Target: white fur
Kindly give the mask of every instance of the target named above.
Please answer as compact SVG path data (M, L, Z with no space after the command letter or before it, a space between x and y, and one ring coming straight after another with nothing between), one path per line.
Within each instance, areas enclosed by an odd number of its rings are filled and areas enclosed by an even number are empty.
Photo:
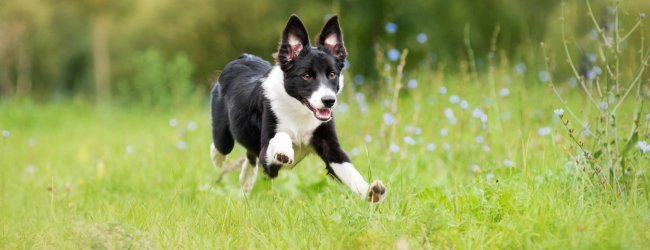
M279 66L275 65L272 69L267 78L262 84L265 96L270 102L272 110L277 118L277 122L276 133L282 132L288 134L293 144L298 145L309 145L314 130L324 122L315 118L312 112L298 100L288 95L284 87L284 73Z
M325 45L332 47L336 46L338 42L338 36L335 34L330 34L330 35L326 37L325 42L324 40Z
M344 85L344 75L341 73L339 76L339 88L337 94L340 94L343 89Z
M294 154L293 146L292 141L288 134L283 132L278 132L269 142L266 153L266 162L274 164L286 165L276 160L276 155L283 154L289 158L289 162L287 165L293 164Z
M366 198L369 189L369 185L351 163L346 162L342 163L331 163L329 164L332 169L338 178L346 185L356 194L361 198Z
M245 160L242 164L242 166L239 178L241 186L242 195L246 195L249 194L253 187L255 183L257 175L258 168L256 165L252 165L247 161L249 160Z
M210 143L210 154L213 165L218 168L221 168L223 163L225 159L225 156L219 152L218 151L214 145L214 143Z
M319 109L326 108L322 101L322 97L326 96L327 95L331 95L336 96L336 93L331 89L322 84L321 83L319 87L308 99L309 103L315 108Z

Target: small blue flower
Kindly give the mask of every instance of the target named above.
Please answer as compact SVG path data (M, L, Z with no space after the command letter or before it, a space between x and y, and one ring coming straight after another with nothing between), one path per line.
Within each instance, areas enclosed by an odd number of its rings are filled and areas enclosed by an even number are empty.
M434 151L436 149L436 145L432 143L428 143L426 147L427 151Z
M548 82L551 78L549 72L544 70L544 71L539 72L538 76L540 81L544 82Z
M503 161L503 165L507 167L511 167L514 166L514 165L513 161L507 159Z
M509 95L510 94L510 90L507 88L501 88L499 91L499 95L503 97L505 97Z
M461 100L460 105L461 108L463 109L467 109L469 106L469 104L467 100Z
M396 24L392 22L388 22L386 25L385 30L386 28L386 32L391 33L391 34L396 33L396 32L398 28L397 24Z
M642 152L644 154L650 151L650 144L644 141L638 141L636 145Z
M357 85L363 85L365 78L363 75L359 74L358 74L354 76L354 83Z
M180 150L185 150L187 147L187 145L185 141L179 141L176 143L176 147Z
M514 68L515 73L519 75L521 75L525 74L527 70L527 66L523 63L517 63Z
M484 143L484 137L482 136L479 136L475 137L475 140L477 144L480 144Z
M352 148L350 152L351 156L358 156L360 154L360 150L358 148L354 147L355 148Z
M452 95L449 99L450 102L456 104L454 103L459 103L460 101L460 100L459 96L455 95Z
M125 150L126 154L132 154L134 151L134 147L131 145L127 145Z
M419 33L417 36L417 41L421 44L422 44L426 43L428 39L426 34L424 33Z
M398 153L400 150L399 146L395 144L391 144L389 148L390 152L394 153Z
M395 119L393 117L390 113L384 113L383 117L384 121L385 124L391 126L389 125L393 125L395 123Z
M371 143L373 139L372 136L368 135L365 135L364 137L364 141L367 143Z
M551 129L548 127L543 127L538 129L538 134L541 136L546 136L550 134L551 133Z
M190 121L189 123L188 121L187 128L189 131L193 131L197 129L197 123L193 121Z
M7 130L3 130L2 133L2 135L4 138L8 138L10 136L10 132Z
M445 86L441 86L440 88L439 86L439 93L442 94L446 94L447 92L447 88Z
M403 138L404 142L409 145L413 145L417 143L416 142L412 137L408 136L407 136Z
M444 137L448 135L448 130L445 128L441 128L443 129L440 129L439 133L441 137Z
M418 84L416 80L412 79L411 78L408 82L408 84L407 84L410 89L414 89L416 88Z
M554 110L554 114L560 118L562 118L564 115L564 111L561 107L560 109L556 109Z
M170 122L168 123L170 127L176 127L178 124L178 122L176 118L172 118L168 121Z
M390 61L397 61L400 57L400 52L396 49L391 49L387 52L387 56Z

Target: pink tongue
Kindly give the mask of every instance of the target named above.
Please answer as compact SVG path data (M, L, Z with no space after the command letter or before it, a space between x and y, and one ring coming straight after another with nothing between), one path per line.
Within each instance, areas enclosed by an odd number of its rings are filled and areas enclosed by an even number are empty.
M320 117L329 117L331 114L331 109L317 109L317 115Z

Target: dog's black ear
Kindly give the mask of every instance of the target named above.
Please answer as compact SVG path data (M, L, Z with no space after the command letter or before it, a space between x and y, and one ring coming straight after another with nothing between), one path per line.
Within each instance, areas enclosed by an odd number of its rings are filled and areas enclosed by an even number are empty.
M318 48L327 52L334 56L337 60L339 65L339 69L343 68L345 59L347 55L347 53L343 43L343 35L339 25L338 18L337 16L333 16L327 21L317 39L317 44Z
M300 56L300 53L310 48L308 35L304 25L301 21L296 15L292 15L289 19L285 28L282 34L282 38L280 46L278 50L277 57L276 59L283 69L289 68L290 63Z

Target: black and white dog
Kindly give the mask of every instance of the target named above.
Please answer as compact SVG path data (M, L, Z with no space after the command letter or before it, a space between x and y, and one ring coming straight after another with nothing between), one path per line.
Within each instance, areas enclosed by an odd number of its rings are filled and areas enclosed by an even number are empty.
M211 157L215 166L221 167L227 154L231 153L235 140L247 150L247 162L244 162L240 175L241 187L244 194L250 192L256 180L259 159L259 163L270 178L276 177L281 168L291 168L313 151L324 160L329 174L342 182L361 198L376 204L385 198L386 188L378 179L369 185L355 168L339 144L332 115L332 110L336 104L338 94L343 89L343 77L341 73L347 53L343 43L342 33L336 16L329 19L317 39L317 47L311 47L305 27L297 16L291 15L283 32L280 47L274 56L276 63L275 67L256 56L245 54L226 65L211 93L211 105L213 136L211 147Z

